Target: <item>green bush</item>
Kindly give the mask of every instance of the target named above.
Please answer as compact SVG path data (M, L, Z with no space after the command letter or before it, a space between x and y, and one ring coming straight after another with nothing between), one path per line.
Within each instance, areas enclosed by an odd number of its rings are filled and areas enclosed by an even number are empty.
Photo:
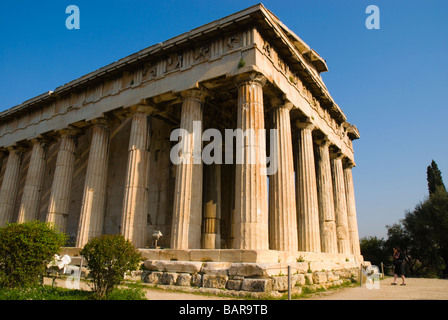
M66 240L66 235L58 232L48 224L40 221L34 221L21 224L13 223L0 228L0 286L9 288L16 287L26 287L34 285L39 282L40 277L45 273L47 263L53 259L54 255L59 253Z
M91 239L84 247L80 253L86 261L89 272L89 277L91 277L93 282L93 289L99 299L104 299L112 292L114 288L121 284L124 280L125 273L129 271L133 271L137 269L142 258L137 249L127 240L121 235L104 235Z

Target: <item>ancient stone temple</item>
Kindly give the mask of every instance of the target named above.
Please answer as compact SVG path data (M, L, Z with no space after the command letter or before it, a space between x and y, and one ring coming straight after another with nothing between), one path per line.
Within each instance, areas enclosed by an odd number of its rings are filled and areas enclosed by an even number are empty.
M332 261L361 262L352 171L355 164L352 141L360 137L357 128L348 122L346 116L332 98L321 77L321 73L328 71L325 60L289 29L272 13L260 4L215 21L143 50L0 113L0 225L37 219L50 222L70 236L70 247L80 248L93 237L105 234L122 234L144 252L148 260L244 262ZM204 153L213 156L214 162L205 161ZM153 234L162 234L155 246ZM180 135L174 135L177 129L182 129ZM216 131L223 136L219 141Z

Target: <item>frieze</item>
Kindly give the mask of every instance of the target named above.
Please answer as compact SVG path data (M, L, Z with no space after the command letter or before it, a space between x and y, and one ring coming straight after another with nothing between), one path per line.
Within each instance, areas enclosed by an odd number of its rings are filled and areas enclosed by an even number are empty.
M307 86L303 84L299 77L290 69L288 64L278 54L268 41L261 39L262 47L262 51L274 65L278 71L284 74L285 78L289 80L290 84L295 87L308 102L311 108L315 110L321 119L325 121L329 127L333 129L334 133L352 149L352 144L347 141L347 135L342 125L331 116L330 111L322 107L319 99L314 96Z

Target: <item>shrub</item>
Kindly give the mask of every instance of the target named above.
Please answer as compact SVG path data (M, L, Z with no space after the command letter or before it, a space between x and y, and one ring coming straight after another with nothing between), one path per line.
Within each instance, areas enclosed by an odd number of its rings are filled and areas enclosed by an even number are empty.
M59 253L66 240L66 235L58 232L47 223L38 221L34 221L21 224L15 223L6 225L5 227L0 228L0 286L9 288L14 287L28 287L37 284L41 276L45 274L46 264L52 260L55 254Z
M140 254L130 241L126 240L122 235L104 235L91 239L84 247L80 253L86 260L89 271L89 275L92 279L93 283L93 289L98 299L104 299L117 286L121 284L127 271L133 271L137 269L142 258Z

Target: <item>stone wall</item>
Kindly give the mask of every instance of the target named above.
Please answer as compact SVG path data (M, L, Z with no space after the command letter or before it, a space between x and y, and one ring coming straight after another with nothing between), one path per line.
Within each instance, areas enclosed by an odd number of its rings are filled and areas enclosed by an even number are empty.
M134 274L133 278L149 284L190 291L196 290L213 293L224 293L236 296L250 296L259 297L265 294L279 296L288 292L288 265L291 269L291 284L292 292L300 294L305 287L320 288L326 288L339 285L347 281L358 280L359 276L359 264L355 262L304 262L282 263L242 263L220 262L180 261L156 260L145 260L144 265L144 270Z

